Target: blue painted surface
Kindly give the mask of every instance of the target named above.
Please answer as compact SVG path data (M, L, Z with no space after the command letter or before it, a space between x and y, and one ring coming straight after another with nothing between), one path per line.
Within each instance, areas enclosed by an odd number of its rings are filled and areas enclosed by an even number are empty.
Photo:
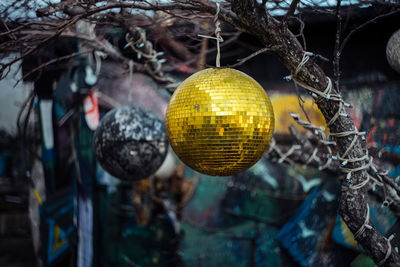
M0 153L0 177L3 176L4 176L7 164L6 164L8 155L4 153Z

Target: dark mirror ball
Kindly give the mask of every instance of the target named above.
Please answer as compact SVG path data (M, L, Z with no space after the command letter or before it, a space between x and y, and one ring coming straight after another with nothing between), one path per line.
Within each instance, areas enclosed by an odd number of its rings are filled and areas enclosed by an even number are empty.
M386 56L389 64L393 69L399 73L400 73L400 29L399 29L391 36L387 44L386 51Z
M143 179L148 177L155 173L162 164L167 154L168 146L168 141L164 123L151 113L134 106L124 106L109 111L103 118L94 135L94 147L96 156L102 167L112 175L123 180L131 181Z

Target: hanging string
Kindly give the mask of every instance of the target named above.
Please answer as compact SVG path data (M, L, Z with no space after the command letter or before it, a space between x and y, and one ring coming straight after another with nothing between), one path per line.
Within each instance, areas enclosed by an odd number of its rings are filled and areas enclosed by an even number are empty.
M220 4L218 3L216 3L217 7L216 13L214 17L213 21L215 25L215 35L216 37L209 36L198 34L198 36L205 38L211 39L215 39L217 42L217 48L216 63L216 67L219 68L220 68L220 42L221 44L224 40L221 35L221 30L222 32L220 25L221 24L218 18L219 17L220 9Z
M102 57L104 60L107 56L107 54L102 52L103 51L96 51L98 50L94 51L95 60L96 64L96 76L99 76L101 68L102 61Z
M217 43L217 50L216 63L216 67L219 68L220 66L220 42L222 42L224 41L221 35L221 31L220 22L218 18L218 17L220 10L220 5L221 4L217 3L217 9L216 13L214 17L215 28L215 32Z
M133 89L132 86L133 76L134 66L134 62L131 60L129 60L129 90L128 99L128 103L131 104L132 97L132 93Z

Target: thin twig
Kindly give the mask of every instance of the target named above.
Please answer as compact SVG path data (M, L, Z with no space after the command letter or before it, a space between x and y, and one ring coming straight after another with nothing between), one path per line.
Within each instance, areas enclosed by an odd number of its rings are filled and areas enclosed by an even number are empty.
M392 11L385 14L379 15L372 19L360 25L351 31L344 39L340 47L339 51L341 54L345 46L354 33L358 32L358 31L372 23L374 23L378 20L382 18L390 16L400 12L400 9L396 9Z
M341 33L342 32L341 25L342 21L341 14L341 0L337 0L336 11L336 17L337 21L336 34L335 44L334 51L334 59L333 64L335 80L336 88L339 89L340 71L340 59L341 53L339 49L340 45Z
M300 1L301 0L292 0L292 1L287 12L281 21L281 24L285 24L287 23L287 19L293 16L293 15L296 10L297 6Z
M271 49L267 47L262 49L261 49L253 53L247 57L242 59L240 59L237 61L239 62L232 65L228 65L226 66L231 67L233 68L239 66L243 64L247 61L256 56L260 54L271 50Z
M78 16L62 24L60 28L52 35L39 42L39 44L29 49L20 56L15 57L14 59L10 61L5 64L2 64L0 70L0 77L4 77L3 72L4 74L4 71L7 67L12 65L27 56L31 54L42 47L42 46L58 36L68 27L76 23L80 18L79 16Z
M35 25L47 26L54 27L59 27L62 25L58 24L49 22L39 22L37 21L25 23L17 27L10 30L8 26L4 21L2 18L3 23L5 26L7 30L8 31L2 32L1 31L0 36L9 35L13 34L30 26Z
M11 32L7 24L2 17L1 20L3 24L7 31L6 34L9 34L13 40L16 40L17 39L15 35L12 33ZM0 36L4 34L5 33L0 33Z
M20 79L15 83L14 87L16 87L19 83L19 82L24 80L29 76L39 70L52 64L72 58L76 56L89 53L93 52L91 51L81 51L83 52L78 52L72 53L68 55L56 58L46 62L38 66L27 73Z
M303 38L302 39L303 44L303 48L306 52L307 48L306 43L306 39L304 35L304 32L305 24L300 17L294 17L292 16L291 18L295 19L299 22L300 26L300 30L298 34L294 36L299 37Z
M298 85L295 82L296 95L297 93L298 101L299 105L304 115L305 115L308 122L311 123L311 121L308 114L305 110L304 105L305 101L302 97L299 91ZM311 110L312 112L312 109Z

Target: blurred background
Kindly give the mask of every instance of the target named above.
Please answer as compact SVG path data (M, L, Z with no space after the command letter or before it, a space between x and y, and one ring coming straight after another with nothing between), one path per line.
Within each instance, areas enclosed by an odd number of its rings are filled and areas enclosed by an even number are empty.
M163 122L170 95L163 82L142 71L139 66L147 64L145 54L127 47L126 28L99 21L95 28L88 22L77 25L77 32L100 35L133 64L128 67L100 53L80 54L44 67L39 72L34 69L44 62L69 55L88 48L88 44L76 38L61 36L46 44L35 53L14 64L7 76L0 81L0 266L297 266L374 266L374 262L365 255L338 214L341 184L334 169L322 170L301 164L279 163L266 156L247 171L229 177L212 177L195 172L180 161L166 141L164 128L149 128L155 135L151 152L142 143L133 145L143 160L133 166L139 169L154 165L146 179L130 181L113 176L96 159L96 151L93 141L95 130L106 113L124 106L133 106L150 115L150 123ZM388 62L386 51L389 39L399 28L399 14L383 18L361 29L349 41L342 53L340 86L345 100L354 107L350 114L360 131L367 131L366 144L382 155L380 164L391 170L390 176L400 176L400 74ZM147 15L136 14L132 19L156 51L165 51L159 57L163 59L162 72L179 82L197 71L214 64L216 52L214 40L188 35L194 32L212 34L214 28L209 17L201 24L155 13L153 18L163 22L154 25ZM275 141L289 147L293 141L289 127L295 122L288 114L294 111L318 126L327 126L324 117L305 91L282 79L289 72L274 55L261 54L236 67L258 81L270 96L275 114ZM311 10L302 12L307 49L329 59L320 63L329 77L333 76L332 65L336 28L336 17ZM224 24L222 33L225 40L221 45L221 66L232 65L263 47L259 41ZM400 230L400 222L378 195L371 193L369 200L371 220L380 233L387 236ZM385 7L368 6L348 10L346 23L354 27L381 14ZM3 53L3 62L8 61L17 54ZM301 25L295 21L289 25L296 33ZM3 20L2 31L14 24ZM307 131L296 124L296 129L304 135ZM400 241L397 235L393 241L395 250ZM122 141L117 148L129 145ZM400 36L395 46L400 47ZM144 163L149 154L152 158Z

